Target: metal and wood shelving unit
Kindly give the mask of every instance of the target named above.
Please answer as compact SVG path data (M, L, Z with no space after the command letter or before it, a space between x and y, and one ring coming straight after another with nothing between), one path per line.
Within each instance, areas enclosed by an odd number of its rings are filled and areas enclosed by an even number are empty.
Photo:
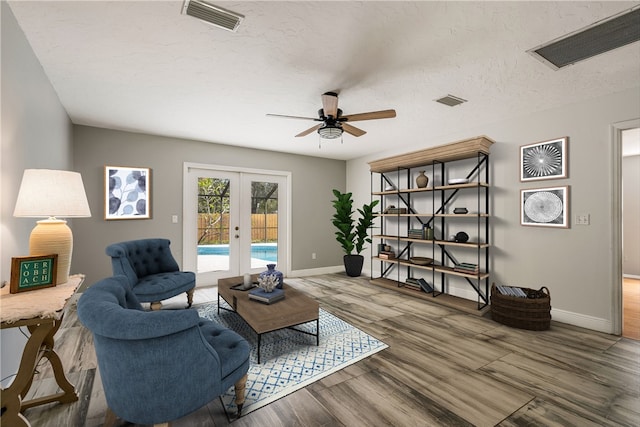
M379 226L371 237L375 243L393 246L396 258L384 259L378 256L374 244L372 250L372 272L371 283L404 293L476 314L483 314L489 309L489 218L489 150L493 141L483 136L370 162L372 197L380 200ZM475 301L448 294L451 279L466 282L478 297ZM405 286L405 279L419 274L429 278L434 291L427 293ZM461 226L475 230L474 241L458 242L449 238L450 229ZM461 198L474 202L475 213L453 213L453 205ZM431 185L425 188L416 188L414 177L417 170L426 170L431 176ZM479 269L477 273L461 272L454 268L461 258L472 259ZM435 236L431 240L410 237L410 231L418 227L432 227ZM460 173L464 169L468 183L448 184L451 172ZM421 253L434 260L430 265L420 265L410 262L415 253ZM394 213L385 213L385 205L392 201L398 205ZM373 263L380 263L375 277Z

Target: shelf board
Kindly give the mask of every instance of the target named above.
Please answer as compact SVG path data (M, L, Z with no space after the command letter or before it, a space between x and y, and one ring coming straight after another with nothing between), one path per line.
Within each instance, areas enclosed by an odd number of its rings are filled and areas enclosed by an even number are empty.
M377 238L400 241L404 241L418 243L422 243L427 244L434 243L438 245L449 246L453 246L473 248L473 249L490 247L490 244L486 243L482 243L468 242L464 243L451 241L441 240L431 241L433 240L410 238L406 237L402 237L391 235L373 235L372 238Z
M479 213L481 214L476 213L458 214L453 213L449 214L434 214L431 216L438 217L453 217L472 218L476 218L480 217L483 218L487 218L491 215L484 213Z
M410 213L402 214L394 214L390 213L388 214L380 213L376 213L378 214L374 214L374 216L381 217L429 217L434 216L431 214Z
M409 168L428 165L434 162L446 162L477 157L479 153L489 154L490 148L494 141L485 136L479 136L477 137L416 151L369 162L371 172L376 172L380 173L393 171L399 168Z
M454 184L438 186L434 187L436 191L437 190L443 190L460 189L469 188L484 187L488 188L489 187L488 183L482 182L470 182L468 183L458 184Z
M468 278L474 280L483 280L489 277L489 274L481 272L477 275L456 271L451 267L429 264L431 265L420 265L412 263L407 260L395 258L389 259L384 259L377 257L371 257L375 261L379 261L406 266L422 270L431 271L435 270L436 273L443 273L456 276Z
M449 217L476 218L480 217L484 218L488 218L489 214L482 213L480 214L466 213L468 214L439 214L419 213L393 214L375 213L374 216L379 217Z
M430 192L436 190L450 190L457 189L472 188L483 187L488 188L490 184L483 182L471 182L467 183L459 184L442 185L433 187L419 188L404 189L387 191L379 191L371 192L371 195L385 196L402 194L411 193Z
M395 291L418 298L422 299L431 303L437 304L460 310L467 313L479 316L483 316L490 310L490 306L488 305L479 310L477 301L469 300L447 294L441 294L435 297L431 293L427 293L404 287L397 286L401 283L392 279L382 278L377 278L369 280L371 284Z
M444 240L437 240L436 239L435 244L439 245L448 246L453 246L473 248L475 249L480 248L485 248L490 247L490 244L486 243L470 242L466 242L466 243Z

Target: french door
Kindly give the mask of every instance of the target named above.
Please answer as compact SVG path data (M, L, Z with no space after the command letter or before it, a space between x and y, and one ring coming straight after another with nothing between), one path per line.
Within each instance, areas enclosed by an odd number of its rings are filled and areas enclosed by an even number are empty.
M286 273L288 266L288 214L289 174L285 172L242 170L225 167L191 164L185 164L184 191L184 240L183 251L184 269L196 272L197 278L196 283L200 286L215 285L220 278L264 271L267 264L276 264L279 270Z

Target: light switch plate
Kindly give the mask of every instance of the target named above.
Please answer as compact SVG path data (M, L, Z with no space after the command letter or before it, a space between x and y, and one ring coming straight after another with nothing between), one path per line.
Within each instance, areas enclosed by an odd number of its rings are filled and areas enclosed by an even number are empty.
M590 223L590 215L588 214L580 214L575 216L575 224L578 225L589 225Z

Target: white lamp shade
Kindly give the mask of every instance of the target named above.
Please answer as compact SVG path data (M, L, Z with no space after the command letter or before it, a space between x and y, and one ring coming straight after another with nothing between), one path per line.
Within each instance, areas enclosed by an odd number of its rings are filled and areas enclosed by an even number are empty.
M58 170L38 169L25 169L14 212L15 217L61 217L65 218L78 217L90 217L91 215L81 175L76 172Z
M76 172L41 169L28 169L24 171L13 216L20 217L43 217L48 219L39 221L29 237L30 255L39 255L58 254L56 284L67 283L70 269L73 246L73 238L71 230L64 221L54 217L90 217L91 215L81 175Z

